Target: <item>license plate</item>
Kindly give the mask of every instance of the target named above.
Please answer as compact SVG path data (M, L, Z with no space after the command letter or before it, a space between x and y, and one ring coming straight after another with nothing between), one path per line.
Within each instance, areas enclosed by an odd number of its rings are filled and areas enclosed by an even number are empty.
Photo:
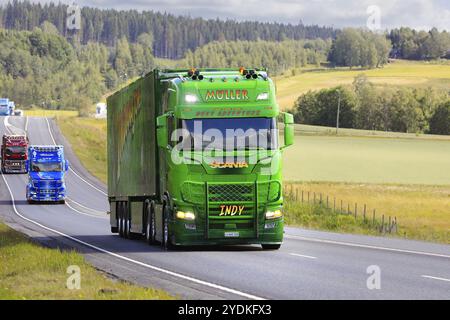
M224 235L226 237L239 237L239 232L225 232Z

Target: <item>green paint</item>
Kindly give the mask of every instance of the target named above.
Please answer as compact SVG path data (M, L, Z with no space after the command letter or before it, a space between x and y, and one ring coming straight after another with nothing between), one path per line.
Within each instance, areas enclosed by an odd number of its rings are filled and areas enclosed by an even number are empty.
M247 79L237 70L200 70L203 80L194 80L187 76L188 70L160 71L156 70L137 80L108 98L108 194L111 205L111 225L114 232L118 226L117 218L120 214L123 203L140 203L140 205L128 205L131 216L131 232L139 234L145 233L147 217L146 203L152 202L155 208L156 238L161 241L163 233L163 211L161 207L165 205L169 208L169 235L173 244L181 245L204 244L281 244L283 237L283 217L269 221L271 228L266 229L265 212L282 208L281 179L281 148L270 150L227 151L222 154L223 162L212 160L219 153L211 154L196 150L183 158L196 159L188 163L175 163L171 156L173 145L167 142L173 129L181 125L182 120L197 119L240 118L276 118L280 113L276 102L274 84L262 71L257 79ZM177 211L195 213L195 221L177 218ZM291 142L293 130L288 130L287 142ZM245 161L236 160L236 155L241 155ZM259 162L250 162L251 158L259 158ZM271 166L271 174L265 174ZM163 199L169 199L167 204Z

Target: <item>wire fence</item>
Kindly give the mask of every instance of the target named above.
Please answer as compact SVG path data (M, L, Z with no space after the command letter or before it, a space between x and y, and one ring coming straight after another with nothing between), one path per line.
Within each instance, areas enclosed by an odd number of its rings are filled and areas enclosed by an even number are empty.
M319 206L325 208L334 214L351 215L356 219L362 219L364 223L370 224L375 227L382 234L396 234L398 231L398 224L397 217L378 213L375 208L370 208L370 210L366 204L361 204L354 202L350 203L329 195L323 193L303 190L292 184L288 184L283 186L283 196L286 201L294 202L311 205L312 206Z

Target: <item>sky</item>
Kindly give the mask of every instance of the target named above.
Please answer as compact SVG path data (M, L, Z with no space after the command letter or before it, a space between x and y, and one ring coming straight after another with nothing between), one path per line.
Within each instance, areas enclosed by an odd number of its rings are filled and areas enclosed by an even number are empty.
M366 27L383 30L403 26L427 30L433 27L450 31L450 0L126 0L76 0L77 5L103 8L126 9L149 10L172 13L178 15L188 15L194 17L212 18L274 22L280 22L296 24L301 21L304 25L315 24L340 28L345 27ZM70 4L75 1L59 0L63 3ZM9 0L0 0L0 4L5 4ZM44 3L48 1L35 0L31 1Z

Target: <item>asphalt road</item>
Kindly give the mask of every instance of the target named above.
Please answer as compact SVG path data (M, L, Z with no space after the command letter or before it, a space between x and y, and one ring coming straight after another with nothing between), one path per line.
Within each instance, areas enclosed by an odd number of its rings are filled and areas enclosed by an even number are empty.
M32 144L64 144L71 168L66 177L69 198L66 205L28 205L25 198L26 175L4 175L0 181L0 217L9 225L29 235L39 242L52 247L75 248L82 252L93 265L112 276L143 285L161 288L181 297L189 299L450 299L450 246L407 240L330 233L291 228L285 229L285 242L279 251L262 251L259 246L205 247L165 252L156 246L149 246L140 240L125 240L111 233L107 214L108 206L105 186L83 168L53 121L41 118L0 117L0 133L7 132L21 133L25 128ZM374 270L379 271L379 282L369 281L372 285L380 283L379 289L369 289L367 284Z

